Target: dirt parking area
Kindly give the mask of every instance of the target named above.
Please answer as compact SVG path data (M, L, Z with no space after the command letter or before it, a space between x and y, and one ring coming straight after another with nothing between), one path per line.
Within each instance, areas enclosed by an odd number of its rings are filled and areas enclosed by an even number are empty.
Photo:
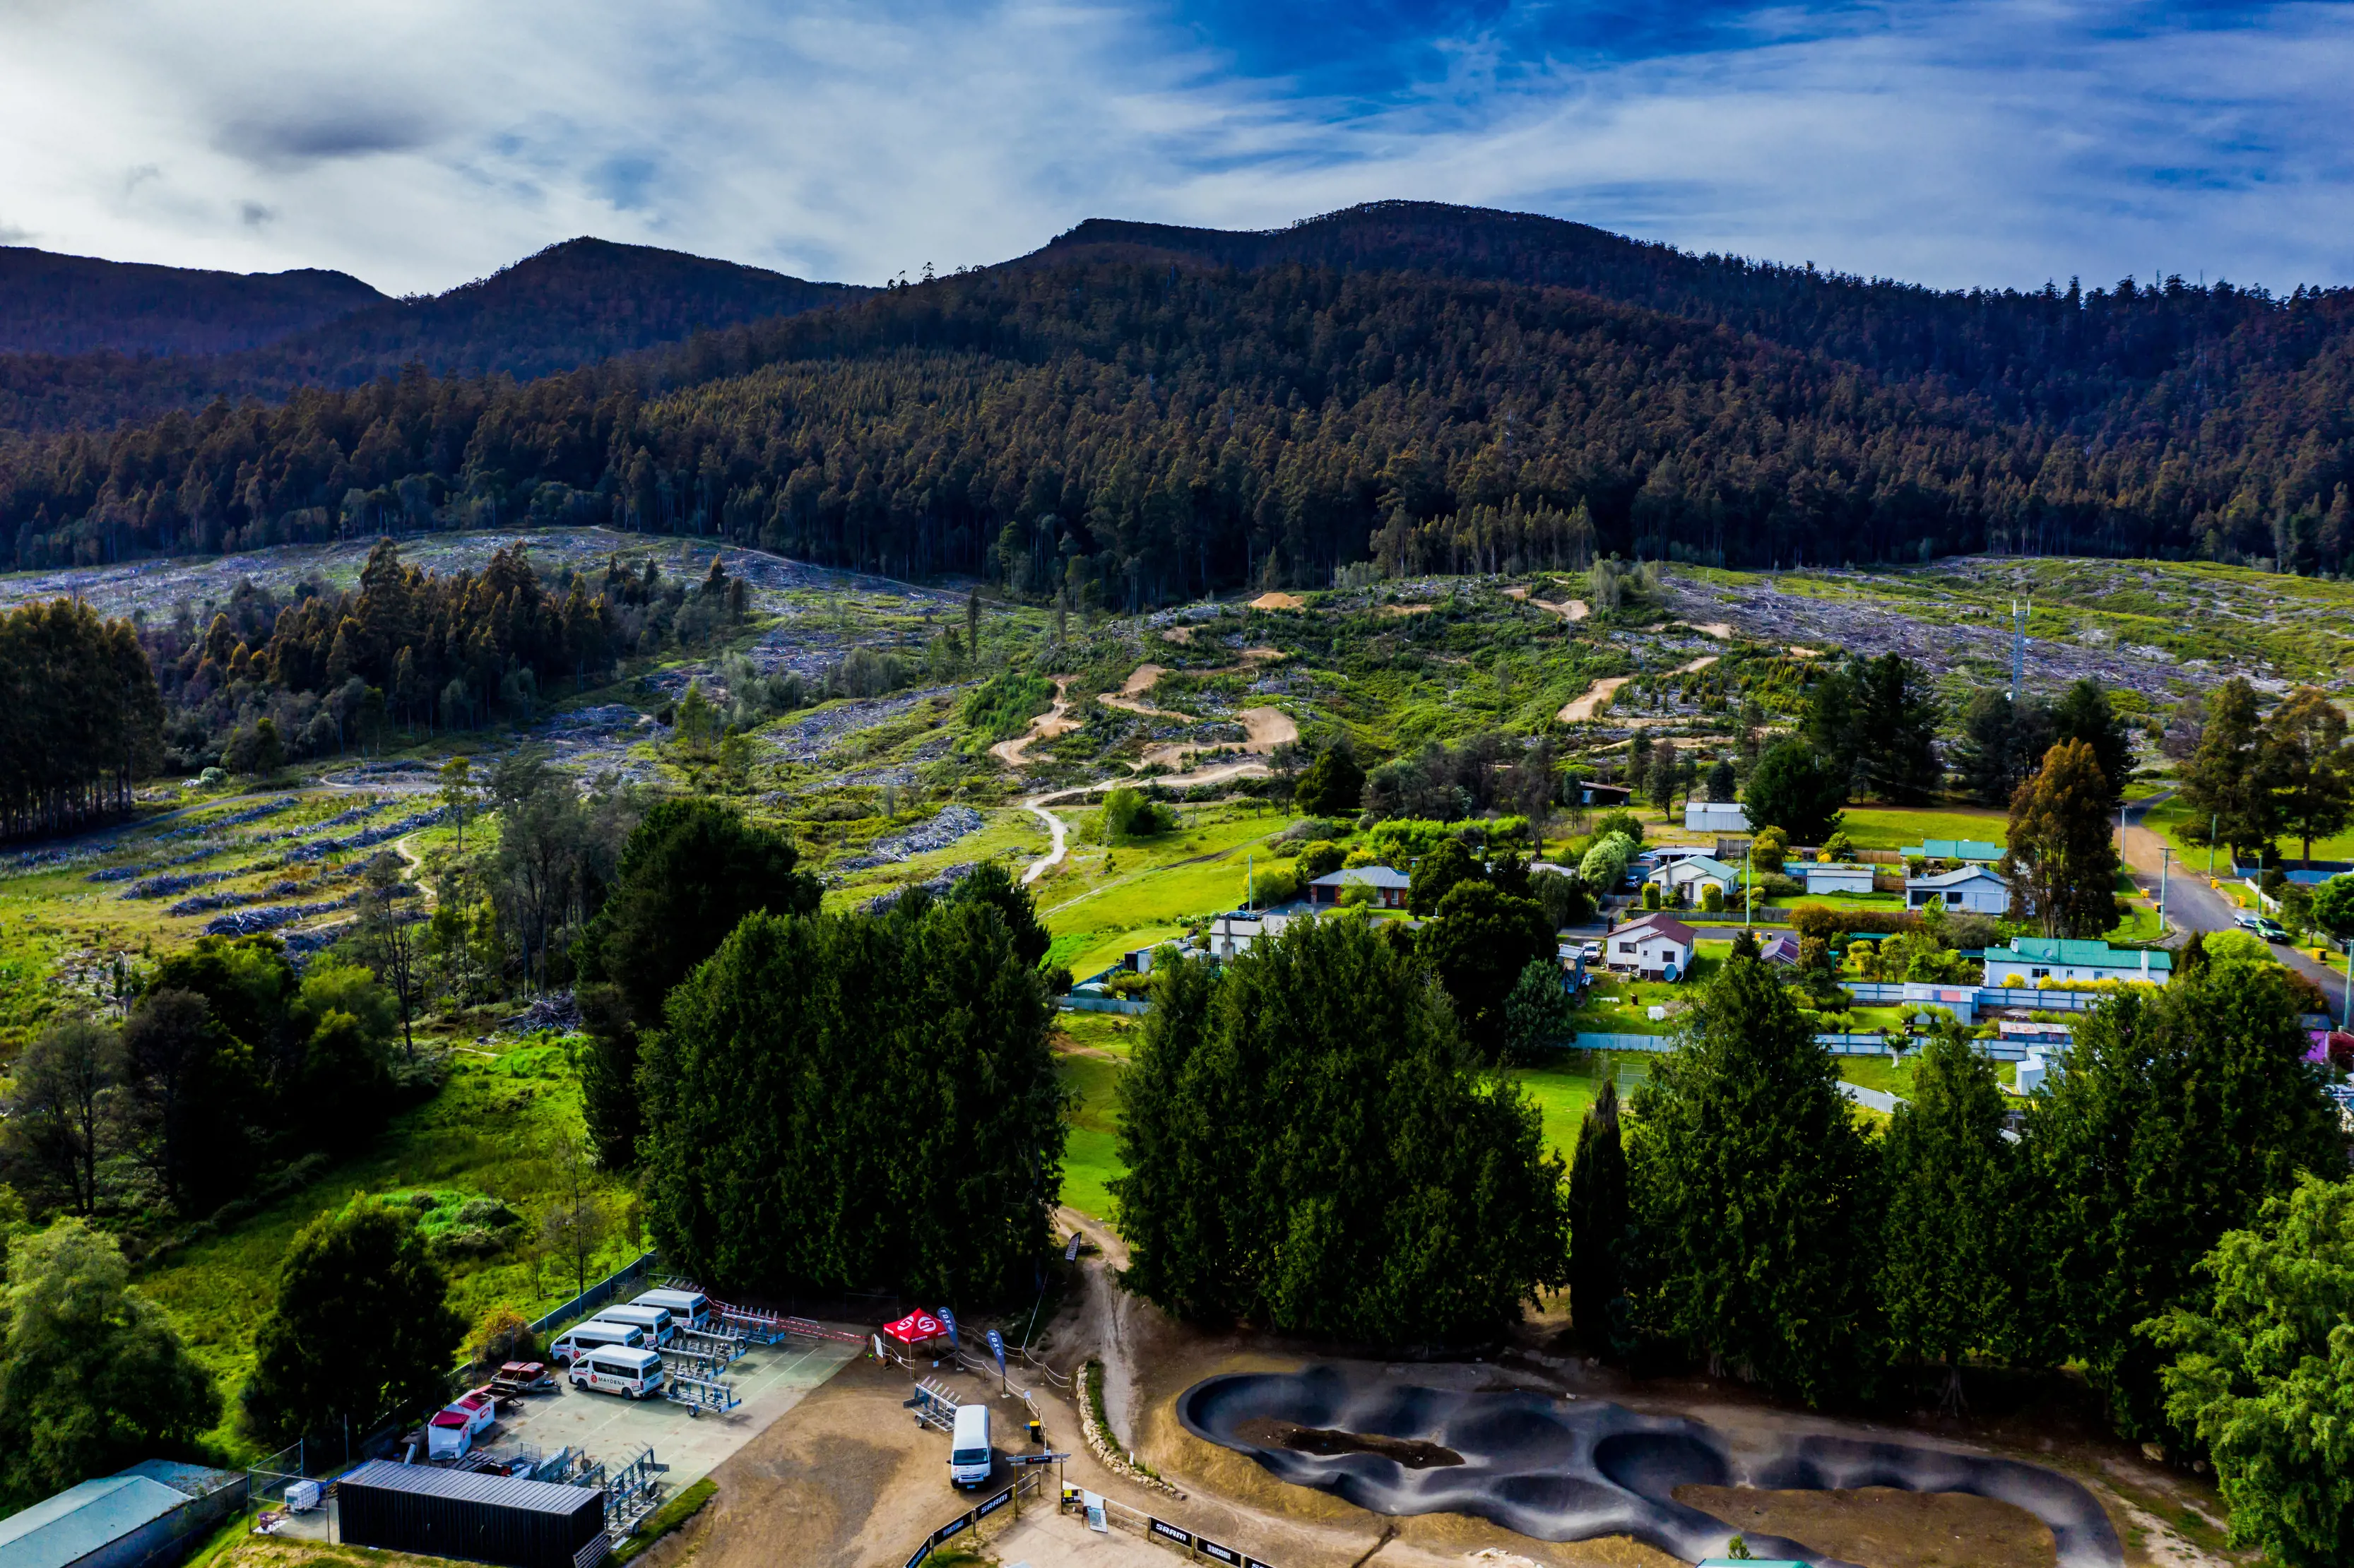
M712 1472L718 1488L695 1556L695 1568L902 1568L920 1537L1009 1484L1016 1468L1001 1461L984 1487L967 1492L949 1484L947 1436L918 1425L905 1404L914 1387L907 1372L861 1359L843 1367ZM988 1399L999 1454L1021 1450L1025 1410L974 1378L929 1371L963 1401ZM1048 1408L1049 1436L1066 1444L1076 1438L1076 1424Z

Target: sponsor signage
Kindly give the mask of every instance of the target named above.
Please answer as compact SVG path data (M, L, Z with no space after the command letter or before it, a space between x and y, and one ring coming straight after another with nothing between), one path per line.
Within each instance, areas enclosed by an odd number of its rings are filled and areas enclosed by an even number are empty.
M1082 1234L1075 1233L1070 1239L1064 1255L1066 1263L1076 1261L1083 1240Z
M999 1330L991 1328L986 1334L987 1342L1000 1368L1002 1379L1006 1372L1005 1351L1002 1339Z
M1236 1568L1241 1568L1246 1560L1241 1553L1204 1538L1196 1538L1195 1546L1206 1558L1218 1563L1232 1564Z
M907 1562L904 1568L917 1568L931 1554L932 1547L931 1538L928 1536Z
M974 1515L969 1512L934 1531L932 1539L935 1543L944 1542L974 1524Z
M1155 1536L1189 1548L1193 1544L1193 1537L1190 1532L1157 1519L1149 1519L1149 1532Z
M972 1517L976 1521L985 1518L1011 1502L1013 1497L1013 1489L1009 1487L983 1503L973 1510Z

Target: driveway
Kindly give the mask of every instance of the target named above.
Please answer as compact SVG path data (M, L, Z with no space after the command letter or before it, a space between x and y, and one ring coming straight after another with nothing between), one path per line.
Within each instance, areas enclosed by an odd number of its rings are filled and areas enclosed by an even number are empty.
M2164 877L2168 924L2186 933L2232 930L2237 908L2227 897L2211 888L2203 874L2204 863L2184 863L2178 853L2175 867ZM2149 809L2171 797L2169 791L2127 805L2121 851L2128 870L2153 898L2159 890L2166 842L2159 833L2138 824ZM2317 962L2309 955L2282 944L2272 944L2272 953L2285 964L2317 982L2328 999L2332 1012L2342 1022L2347 1018L2344 972Z

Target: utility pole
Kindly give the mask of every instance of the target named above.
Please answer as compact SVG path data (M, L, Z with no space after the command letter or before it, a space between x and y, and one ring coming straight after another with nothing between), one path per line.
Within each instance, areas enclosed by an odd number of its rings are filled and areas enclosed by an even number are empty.
M2161 884L2158 913L2160 916L2162 941L2166 927L2168 884L2168 872L2170 865L2171 850L2169 844L2162 843Z
M2208 875L2211 883L2214 874L2214 856L2220 820L2220 813L2211 813L2211 832Z

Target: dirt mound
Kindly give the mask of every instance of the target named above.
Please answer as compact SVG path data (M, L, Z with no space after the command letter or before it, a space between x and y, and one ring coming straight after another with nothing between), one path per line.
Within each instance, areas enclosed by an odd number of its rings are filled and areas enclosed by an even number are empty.
M1250 608L1257 609L1300 609L1305 608L1305 601L1298 596L1281 592L1267 592L1250 601Z

